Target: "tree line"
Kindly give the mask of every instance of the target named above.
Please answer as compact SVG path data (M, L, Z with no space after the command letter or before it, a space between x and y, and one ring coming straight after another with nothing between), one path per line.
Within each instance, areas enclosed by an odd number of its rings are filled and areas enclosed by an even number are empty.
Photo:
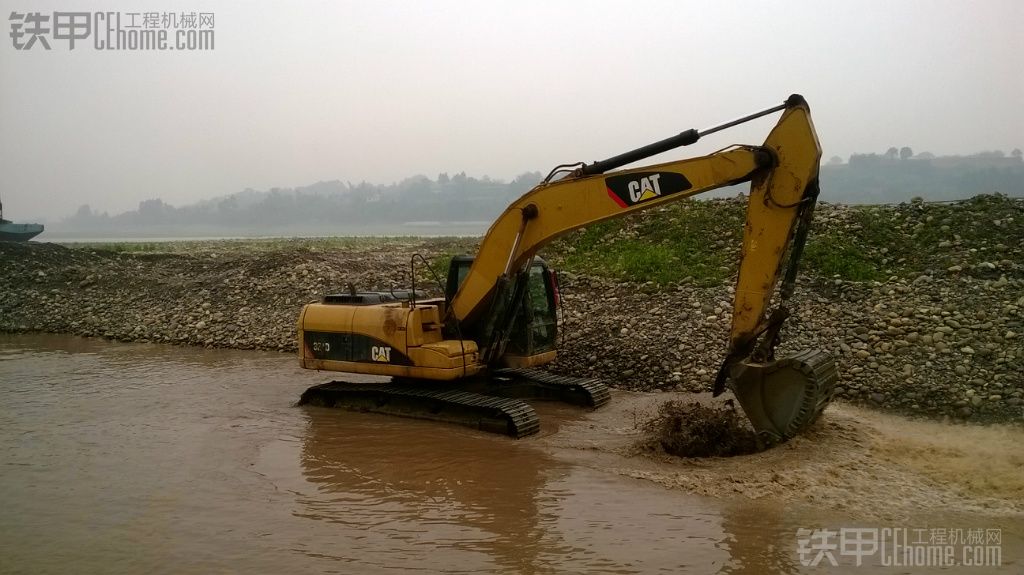
M846 163L834 155L821 169L821 186L823 199L840 203L899 203L918 197L933 201L943 201L961 199L984 193L1000 193L1013 196L1024 196L1024 158L1020 149L1014 149L1009 155L999 150L985 151L969 155L939 156L926 152L915 154L909 146L899 148L891 147L884 153L852 154Z
M492 220L510 203L537 184L543 176L538 172L524 173L509 182L484 177L476 178L461 172L450 176L442 172L435 180L419 175L392 184L376 185L365 182L357 184L335 180L294 188L274 188L264 191L247 189L239 193L176 208L158 198L141 201L137 209L114 215L99 213L86 204L56 227L63 231L167 229L172 230L194 229L232 231L280 230L311 228L330 230L345 225L395 224L423 222L475 222Z
M180 207L173 206L158 198L141 201L137 209L114 215L99 213L86 204L51 229L67 232L161 231L174 235L182 233L226 234L328 232L350 226L420 222L491 222L510 203L542 180L541 172L525 172L509 182L484 177L476 178L462 172L452 175L443 172L434 179L419 175L391 184L377 185L364 182L357 184L335 180L294 188L273 188L263 191L249 190ZM884 153L853 154L846 163L834 156L821 169L822 200L838 203L896 203L919 197L936 201L961 199L982 193L997 192L1013 196L1024 196L1024 162L1019 148L1008 155L995 150L966 156L937 156L924 152L916 155L910 147L890 148ZM735 189L727 189L713 195L735 195Z

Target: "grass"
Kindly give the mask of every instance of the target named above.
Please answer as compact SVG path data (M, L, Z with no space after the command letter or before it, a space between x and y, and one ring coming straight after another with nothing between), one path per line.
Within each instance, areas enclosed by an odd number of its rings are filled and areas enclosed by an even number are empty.
M836 233L828 233L827 235L810 238L804 252L801 264L802 269L812 270L819 275L830 277L836 277L849 281L870 281L884 279L885 275L874 261L865 253L863 249L845 240Z
M992 250L999 244L1014 244L1017 238L1024 237L1024 203L998 196L977 196L969 200L952 204L914 204L895 206L860 206L851 208L849 221L845 225L813 230L805 254L806 269L821 275L855 281L880 280L893 275L903 277L943 270L954 265L973 265L989 259L1003 259L1007 255Z
M801 265L802 275L856 281L881 281L892 276L910 278L920 274L941 272L954 265L970 268L983 261L1010 259L1022 263L1017 238L1024 237L1024 201L988 194L957 203L915 203L885 206L853 206L837 211L833 206L821 206L812 229ZM554 264L569 271L613 278L617 280L663 286L686 282L701 286L719 285L735 275L738 264L744 212L743 202L687 201L660 210L592 225L552 245Z
M717 285L736 271L735 256L738 252L742 221L742 210L723 203L684 202L660 210L654 214L646 213L619 220L611 220L591 225L556 243L553 258L558 266L572 272L601 275L636 283L651 282L659 287L687 281L699 285Z

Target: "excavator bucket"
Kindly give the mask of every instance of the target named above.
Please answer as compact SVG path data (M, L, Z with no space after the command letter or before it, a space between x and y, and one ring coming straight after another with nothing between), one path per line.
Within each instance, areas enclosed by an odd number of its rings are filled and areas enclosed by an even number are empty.
M756 432L760 441L768 446L788 440L802 431L815 421L831 400L838 377L835 362L829 354L819 350L811 350L780 359L761 363L742 361L733 366L731 377L733 391Z

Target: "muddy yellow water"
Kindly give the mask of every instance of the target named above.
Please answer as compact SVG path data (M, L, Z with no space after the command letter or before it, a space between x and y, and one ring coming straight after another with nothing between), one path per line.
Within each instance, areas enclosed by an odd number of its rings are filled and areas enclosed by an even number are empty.
M1024 571L1024 432L1017 426L973 427L912 421L838 405L809 435L771 452L737 458L683 461L659 456L641 447L636 421L655 411L661 396L617 393L612 405L593 413L557 405L537 404L544 422L541 436L517 441L441 424L293 405L305 387L328 380L330 375L300 370L290 355L101 342L69 337L0 335L0 573L389 573L588 573L939 572L961 572L965 546L948 544L955 533L987 537L986 549L998 548L998 566L971 567L973 573ZM885 529L903 530L913 542L944 536L957 564L944 570L913 565L914 557L862 553L860 560L838 547L840 530L865 540Z

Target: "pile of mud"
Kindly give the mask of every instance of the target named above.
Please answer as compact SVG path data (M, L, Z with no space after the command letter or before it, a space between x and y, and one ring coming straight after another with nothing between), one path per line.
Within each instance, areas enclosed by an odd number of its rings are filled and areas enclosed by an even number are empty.
M754 432L742 413L738 412L734 403L706 405L693 401L670 400L659 406L657 415L643 423L642 428L649 436L641 443L649 449L661 448L665 453L680 457L721 457L754 453L761 449Z

